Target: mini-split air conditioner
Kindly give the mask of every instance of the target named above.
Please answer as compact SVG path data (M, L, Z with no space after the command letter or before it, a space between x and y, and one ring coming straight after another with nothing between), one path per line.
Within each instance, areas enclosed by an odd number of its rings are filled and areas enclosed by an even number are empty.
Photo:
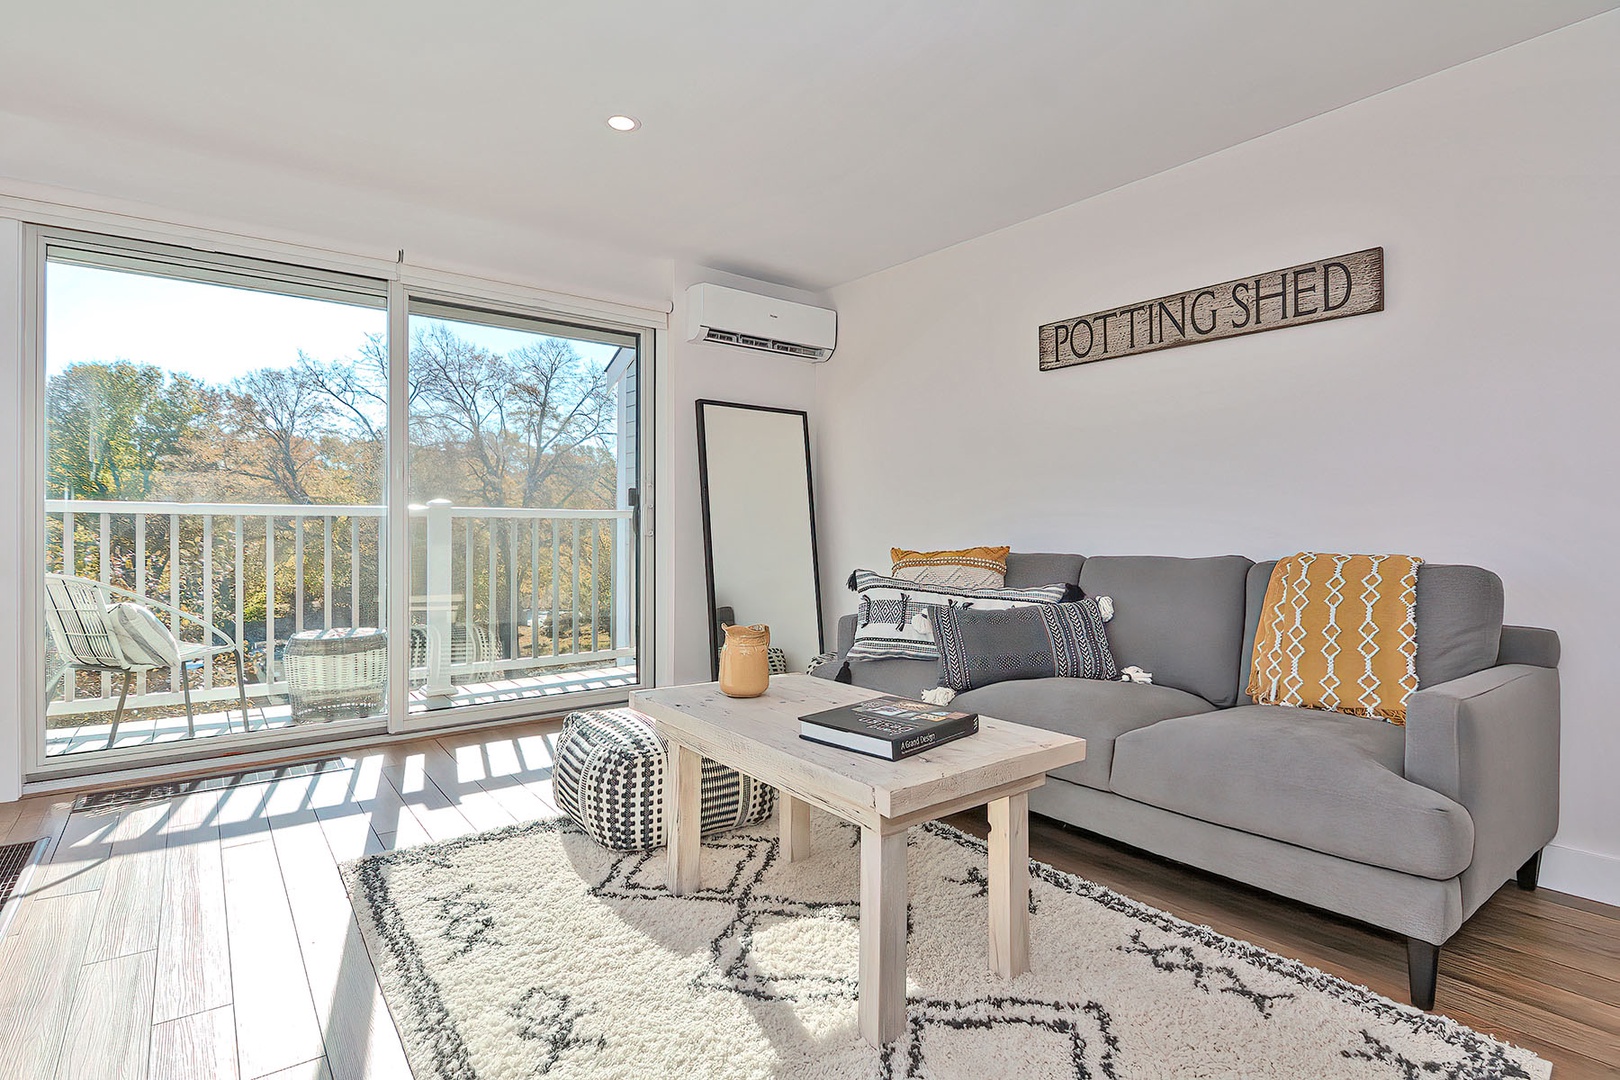
M758 350L812 362L826 362L836 345L837 317L833 310L778 299L708 283L690 285L686 292L687 334L689 341L713 343Z

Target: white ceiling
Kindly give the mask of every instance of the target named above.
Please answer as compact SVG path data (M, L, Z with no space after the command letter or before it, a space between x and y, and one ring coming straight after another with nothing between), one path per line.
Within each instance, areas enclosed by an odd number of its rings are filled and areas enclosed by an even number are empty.
M235 160L242 168L291 170L404 202L812 289L824 288L1074 202L1614 7L1620 0L1366 0L1332 3L1291 0L1088 0L862 0L653 2L496 0L291 0L254 4L196 0L7 0L0 46L0 111ZM603 121L617 111L641 118L640 132L617 135ZM0 176L12 155L0 145Z

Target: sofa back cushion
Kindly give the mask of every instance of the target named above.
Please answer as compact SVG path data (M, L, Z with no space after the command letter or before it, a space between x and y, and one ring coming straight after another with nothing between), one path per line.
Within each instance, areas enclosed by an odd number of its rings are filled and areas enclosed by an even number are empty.
M1424 564L1419 567L1417 586L1416 665L1419 689L1436 685L1494 666L1500 649L1504 608L1504 588L1498 575L1482 568L1459 564ZM1242 679L1240 689L1246 688L1255 635L1275 559L1252 564L1246 587L1247 606L1240 664ZM1242 692L1239 703L1248 704L1252 700Z
M1504 586L1498 574L1470 565L1426 564L1419 569L1417 596L1417 669L1419 688L1453 680L1495 666L1499 652L1504 615Z
M1038 587L1054 583L1078 584L1082 566L1085 560L1084 556L1075 554L1021 553L1013 552L1007 555L1005 587L1021 589Z
M1111 650L1119 667L1138 666L1152 673L1154 683L1196 694L1218 706L1234 705L1241 691L1238 681L1239 656L1243 646L1245 622L1245 593L1251 561L1241 556L1186 558L1151 556L1093 556L1085 559L1078 581L1086 596L1112 596L1116 613L1106 629Z

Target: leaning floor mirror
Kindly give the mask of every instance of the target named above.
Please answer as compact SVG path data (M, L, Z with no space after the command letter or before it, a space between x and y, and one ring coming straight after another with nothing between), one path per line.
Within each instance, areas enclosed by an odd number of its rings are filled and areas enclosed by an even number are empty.
M783 651L788 671L801 671L824 649L807 413L799 411L708 400L697 401L697 424L705 548L709 590L710 667L717 679L723 623L769 625L772 647Z

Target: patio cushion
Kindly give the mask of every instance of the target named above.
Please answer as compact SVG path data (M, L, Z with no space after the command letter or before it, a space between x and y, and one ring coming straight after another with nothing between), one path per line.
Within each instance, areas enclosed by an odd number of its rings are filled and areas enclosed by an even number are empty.
M139 603L123 602L111 606L108 611L108 624L116 638L126 661L132 667L168 668L177 662L179 645L169 630L151 610Z
M1047 678L1000 683L956 695L952 707L967 708L986 716L1086 738L1086 759L1053 772L1054 777L1108 791L1116 737L1169 718L1213 711L1213 706L1198 696L1166 686L1063 678Z
M1379 720L1282 706L1249 705L1200 716L1171 719L1121 735L1114 746L1111 788L1125 797L1201 820L1366 864L1439 880L1453 878L1472 862L1474 830L1468 811L1449 798L1404 778L1405 729Z

